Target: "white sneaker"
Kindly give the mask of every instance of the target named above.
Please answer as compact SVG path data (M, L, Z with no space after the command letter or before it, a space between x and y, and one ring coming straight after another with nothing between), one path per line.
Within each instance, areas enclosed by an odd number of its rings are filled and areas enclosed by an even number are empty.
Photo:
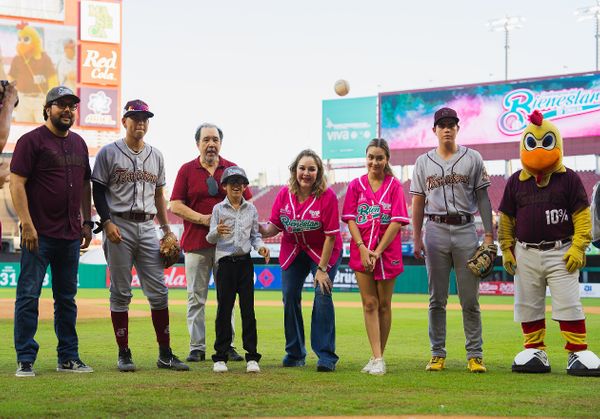
M371 368L369 372L369 374L374 375L384 375L386 372L386 366L384 361L383 358L377 358L373 360L373 363Z
M217 361L219 362L215 362L213 366L213 372L220 373L228 372L228 368L225 362L223 361Z
M371 357L367 364L362 368L361 373L369 373L373 367L374 359L375 358Z
M260 368L258 362L253 360L251 360L247 362L247 366L246 371L248 373L258 373L260 372Z

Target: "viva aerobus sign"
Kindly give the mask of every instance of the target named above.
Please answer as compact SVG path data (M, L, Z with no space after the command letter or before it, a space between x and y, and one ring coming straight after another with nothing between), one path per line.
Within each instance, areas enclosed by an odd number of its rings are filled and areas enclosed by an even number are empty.
M435 147L438 139L431 133L433 115L437 109L446 106L456 109L459 115L461 129L460 140L462 144L477 144L511 142L518 141L522 132L529 123L528 116L535 110L542 112L545 118L553 121L559 128L563 138L600 137L600 73L596 72L524 80L413 91L380 94L380 114L381 136L389 140L392 149L408 148Z
M369 141L377 135L377 97L366 97L346 99L324 100L322 106L322 154L324 158L348 158L365 157L365 148Z

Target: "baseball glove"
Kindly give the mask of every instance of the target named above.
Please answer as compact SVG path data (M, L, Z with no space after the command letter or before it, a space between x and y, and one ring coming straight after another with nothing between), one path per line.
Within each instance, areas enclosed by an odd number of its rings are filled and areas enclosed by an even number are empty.
M490 274L493 268L498 249L496 244L485 244L485 243L478 247L475 253L467 262L467 266L473 273L475 275L481 278L484 278Z
M170 232L163 236L163 237L160 241L160 255L163 262L163 266L167 268L173 265L178 262L181 250L177 239L174 233Z

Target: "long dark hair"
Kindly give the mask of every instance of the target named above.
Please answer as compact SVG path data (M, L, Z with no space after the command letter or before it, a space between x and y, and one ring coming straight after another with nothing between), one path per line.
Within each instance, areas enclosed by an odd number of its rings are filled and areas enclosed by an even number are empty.
M313 158L317 167L317 176L311 192L311 194L316 196L318 198L327 188L327 183L324 174L324 168L322 160L317 153L310 149L305 149L300 152L289 167L290 173L290 177L288 183L290 191L296 195L298 194L300 187L297 178L297 168L301 159L305 157L309 157Z
M390 151L389 146L386 140L382 138L373 138L369 143L366 148L365 152L368 152L368 148L375 147L381 148L384 152L386 156L387 160L386 164L384 168L384 174L395 177L395 175L390 165Z

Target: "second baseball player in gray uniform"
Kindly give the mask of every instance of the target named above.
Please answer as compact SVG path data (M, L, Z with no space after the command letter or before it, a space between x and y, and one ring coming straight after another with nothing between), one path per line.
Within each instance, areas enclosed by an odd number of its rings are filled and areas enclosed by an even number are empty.
M463 324L466 341L468 368L471 372L485 372L482 349L482 331L479 301L479 279L467 267L467 262L479 245L474 222L474 213L479 210L485 230L484 243L493 244L492 215L487 189L490 183L481 155L476 151L456 144L456 136L459 130L459 119L454 109L442 108L435 113L433 131L438 138L438 147L418 157L415 165L411 184L414 251L417 258L425 257L428 276L430 297L429 308L429 333L432 357L426 367L427 371L439 371L445 368L446 348L446 308L448 296L450 270L455 269L458 293L463 315ZM424 242L422 236L423 219L427 219Z
M150 304L152 320L159 346L158 367L176 370L190 370L171 352L169 328L168 293L164 280L164 270L159 252L159 244L153 220L156 215L164 234L170 231L167 221L166 201L162 194L165 183L164 162L162 154L155 148L144 142L150 118L154 115L142 100L134 100L127 103L125 107L122 122L126 130L126 137L102 148L97 155L92 177L94 202L104 231L103 247L110 272L110 301L111 317L117 343L119 347L118 367L120 371L134 371L135 367L128 344L128 309L131 299L132 266L136 268L142 289Z

